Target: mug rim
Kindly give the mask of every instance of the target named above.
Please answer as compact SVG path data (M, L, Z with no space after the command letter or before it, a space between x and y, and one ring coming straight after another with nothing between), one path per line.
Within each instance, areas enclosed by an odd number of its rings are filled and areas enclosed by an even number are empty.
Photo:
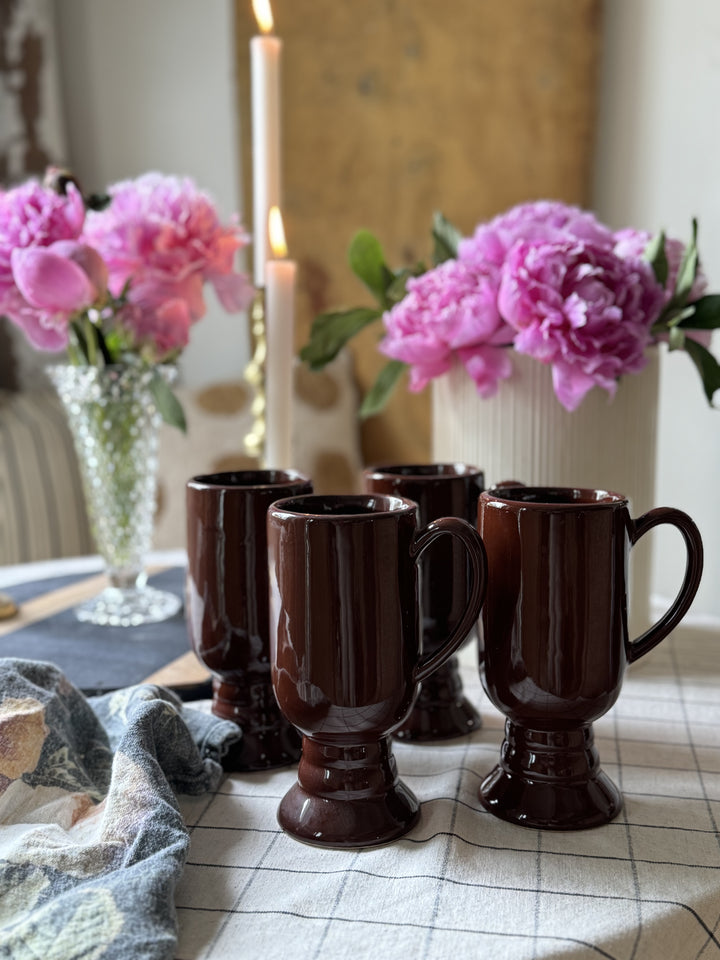
M269 514L279 518L294 518L311 520L319 522L334 522L340 520L347 522L363 522L372 517L386 517L401 516L410 513L416 516L417 504L410 499L396 495L375 493L331 494L321 494L309 493L295 495L275 501L269 506ZM385 501L387 509L371 509L361 512L319 512L311 510L293 509L293 505L309 501L318 505L322 503L340 506L344 503L357 506L364 506L371 502Z
M504 505L533 509L554 510L575 510L579 508L597 509L627 506L629 502L628 498L622 494L602 488L592 488L575 486L545 485L524 485L519 483L502 487L493 487L481 493L480 500L487 502L498 502ZM521 494L545 494L545 499L524 499ZM567 499L549 499L553 496L557 498L562 497Z
M197 475L190 478L186 483L187 489L200 490L234 490L238 491L259 490L270 490L283 487L306 484L311 484L311 478L293 469L285 470L270 468L272 469L256 469L225 471ZM248 478L246 481L232 478Z
M363 470L363 475L369 479L387 479L414 480L418 481L427 480L460 479L478 477L484 482L484 470L464 461L441 461L437 460L424 463L392 463L371 465Z

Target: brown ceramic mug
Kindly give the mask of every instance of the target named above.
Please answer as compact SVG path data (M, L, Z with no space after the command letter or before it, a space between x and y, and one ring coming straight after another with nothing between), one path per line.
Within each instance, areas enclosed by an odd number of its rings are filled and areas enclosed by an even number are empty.
M323 846L354 847L385 843L408 831L419 818L419 803L398 777L389 735L407 718L421 682L453 655L478 617L485 587L485 556L477 530L459 518L444 518L418 529L415 504L402 498L379 495L302 496L273 504L268 513L268 541L270 572L272 671L276 696L283 713L304 735L297 782L284 797L277 812L281 827L299 839ZM422 654L417 566L420 555L447 534L464 545L472 578L465 609L444 643L431 653Z
M363 486L366 491L404 497L418 504L418 522L423 526L439 517L456 516L476 524L478 498L484 487L484 474L475 467L460 463L377 465L363 472ZM441 543L423 557L420 571L423 650L431 652L440 646L466 607L469 585L463 546L457 541L449 540ZM480 714L464 695L456 657L452 657L422 683L420 692L408 718L393 735L400 740L426 741L459 737L481 726ZM469 636L476 633L474 625Z
M699 585L703 561L702 541L694 522L680 510L660 507L632 520L625 496L600 490L504 486L480 495L479 526L488 557L488 590L480 623L481 675L487 696L507 717L500 762L479 787L482 804L501 818L526 826L565 829L593 827L610 821L622 808L621 793L601 769L591 724L612 706L619 694L626 665L640 658L669 634L687 612ZM629 549L651 528L668 522L681 532L688 553L685 578L677 598L665 615L635 642L628 637L627 576Z
M310 479L294 471L258 470L196 476L186 484L188 572L186 580L186 616L191 644L197 655L213 674L213 714L236 722L244 733L237 747L223 760L227 770L257 770L294 763L300 756L300 736L280 713L271 687L266 516L270 503L283 497L313 492Z

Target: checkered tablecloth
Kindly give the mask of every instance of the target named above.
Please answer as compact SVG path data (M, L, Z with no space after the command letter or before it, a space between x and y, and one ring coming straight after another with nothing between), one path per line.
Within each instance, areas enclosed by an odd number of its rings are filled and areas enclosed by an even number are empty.
M227 776L213 796L179 799L192 836L189 857L176 897L180 927L177 960L234 958L363 960L390 957L436 960L460 957L517 960L600 957L616 960L709 960L720 955L720 638L711 631L679 631L628 671L618 704L594 726L603 767L624 792L625 809L612 824L590 831L562 833L524 828L502 822L480 808L477 787L497 761L504 720L482 694L472 649L463 650L461 664L466 693L482 710L484 727L466 739L427 746L395 745L399 773L423 803L421 821L408 836L386 847L347 852L328 851L301 844L283 833L276 823L277 804L295 779L295 769Z

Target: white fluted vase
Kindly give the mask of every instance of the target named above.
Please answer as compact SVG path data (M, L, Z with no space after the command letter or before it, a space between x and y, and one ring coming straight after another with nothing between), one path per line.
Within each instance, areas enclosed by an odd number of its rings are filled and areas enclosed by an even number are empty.
M623 377L612 400L604 390L592 389L575 412L566 411L553 392L550 367L523 355L514 354L512 379L502 384L495 398L481 399L471 378L460 364L433 383L433 457L438 462L458 460L483 468L488 486L511 478L530 485L602 488L622 493L630 499L632 515L637 516L654 506L657 420L659 385L659 360L655 353L642 373ZM640 542L631 555L629 614L631 633L634 638L649 625L651 562L649 543Z

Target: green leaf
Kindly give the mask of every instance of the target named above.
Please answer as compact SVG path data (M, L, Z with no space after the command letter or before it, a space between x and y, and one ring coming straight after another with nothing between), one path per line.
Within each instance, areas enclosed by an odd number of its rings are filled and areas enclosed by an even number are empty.
M698 251L696 243L697 237L697 219L692 219L693 229L692 238L685 251L679 270L672 302L676 305L684 305L695 280L699 263Z
M96 339L97 345L103 357L104 364L109 365L113 363L113 357L111 351L108 346L107 339L99 325L94 325L94 332Z
M677 315L672 318L669 325L672 326L681 326L683 321L694 315L695 311L693 305L689 305L678 311Z
M700 374L705 394L711 407L714 393L720 388L720 366L714 356L700 344L689 338L685 339L685 349L697 368Z
M106 362L109 364L117 363L126 346L127 336L124 331L116 328L108 331L104 336L105 348L109 358Z
M170 386L159 371L155 370L150 383L150 388L155 402L163 420L170 425L179 428L183 433L187 433L187 424L183 409L181 405Z
M354 336L368 325L378 319L382 312L376 308L360 307L338 312L331 312L319 315L313 323L308 343L300 350L300 358L314 370L319 370L335 358L344 345Z
M653 333L665 333L676 327L687 326L682 322L694 316L695 310L693 303L683 307L669 305L664 309L659 318L653 325L651 329ZM686 325L692 328L693 324L689 323Z
M676 326L672 326L669 330L668 342L670 351L681 349L685 347L686 338L684 332Z
M389 304L387 305L392 306L401 301L407 295L407 280L411 277L419 275L425 271L424 265L419 264L414 268L404 268L395 272L394 278L392 282L388 287L386 293Z
M112 197L108 194L91 194L85 198L85 206L89 209L95 211L102 211L110 205Z
M383 367L371 389L365 397L360 408L359 414L361 419L366 419L382 411L387 403L407 365L401 361L391 360Z
M651 239L644 253L645 260L650 263L658 283L664 288L667 281L669 270L669 266L666 254L665 245L666 237L664 231L662 231Z
M72 321L70 324L70 342L77 348L77 352L85 364L89 363L89 351L85 333L83 326L79 321Z
M364 283L383 308L387 306L386 290L395 277L386 265L382 248L376 237L370 232L366 230L361 230L353 237L348 252L349 265L358 278Z
M683 328L690 329L715 329L720 327L720 294L711 294L703 297L696 301L692 304L693 310L691 315L687 319L683 319L680 324Z
M441 212L435 212L433 217L432 236L434 241L433 260L435 266L447 260L456 258L458 253L458 246L462 236L459 230L445 218Z

